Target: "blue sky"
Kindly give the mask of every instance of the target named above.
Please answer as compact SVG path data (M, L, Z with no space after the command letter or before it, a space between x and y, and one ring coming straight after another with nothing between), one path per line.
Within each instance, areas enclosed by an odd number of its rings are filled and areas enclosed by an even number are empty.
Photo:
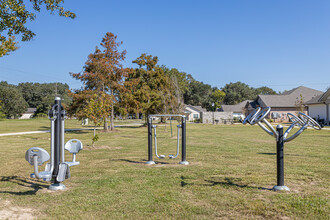
M131 62L143 53L158 56L160 64L191 74L195 79L220 88L227 83L241 81L253 87L269 86L276 91L288 90L302 85L323 91L330 85L330 1L326 0L201 0L139 0L95 0L91 1L81 0L66 0L63 6L77 14L77 18L73 20L49 14L45 10L37 14L37 19L27 25L37 34L34 40L20 44L20 49L8 56L0 58L0 79L16 85L20 82L59 82L68 83L71 88L79 88L82 83L71 78L69 72L81 72L88 55L93 52L107 31L114 33L124 44L119 48L128 50L125 66L137 67Z

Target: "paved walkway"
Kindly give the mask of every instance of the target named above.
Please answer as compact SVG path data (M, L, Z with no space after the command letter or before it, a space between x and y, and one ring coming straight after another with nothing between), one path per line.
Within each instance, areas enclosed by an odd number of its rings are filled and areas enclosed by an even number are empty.
M33 134L44 133L48 133L51 131L49 130L45 130L41 131L34 131L22 132L8 133L0 134L0 138L2 136L11 136L20 135ZM133 124L127 124L114 126L116 127L114 128L119 127L129 127L133 126L136 127L144 125L141 123L135 123ZM74 131L89 130L93 130L94 128L79 128L77 129L65 129L65 131ZM97 129L104 129L102 128L95 128Z

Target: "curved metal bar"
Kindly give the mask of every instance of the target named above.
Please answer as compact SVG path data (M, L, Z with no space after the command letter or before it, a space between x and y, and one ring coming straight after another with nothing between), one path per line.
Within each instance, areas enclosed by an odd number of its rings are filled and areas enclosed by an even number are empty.
M283 135L283 136L284 141L287 137L290 131L294 128L297 123L300 123L297 121L295 122L293 122L285 132Z
M266 128L259 120L259 122L256 123L265 131L270 135L273 136L277 139L278 138L278 134L277 132L269 122L265 119L263 119L262 122L264 122L267 126ZM268 127L270 129L267 129L267 127Z
M292 122L293 123L297 124L298 122L298 126L300 126L300 127L305 125L305 122L303 120L296 116L291 113L287 113L287 115ZM297 123L295 123L296 121Z
M38 156L36 155L34 155L33 158L34 172L34 174L37 178L41 179L43 177L40 177L38 169Z
M321 130L322 128L314 119L307 115L301 112L299 112L298 115L304 122L308 124L308 126L312 127L317 130Z
M180 127L182 126L178 125L177 126L177 130L178 128L177 133L177 152L175 156L171 155L169 155L170 160L171 159L175 159L179 154L180 139L179 136L180 138Z
M166 157L163 155L158 156L160 155L158 155L157 146L157 142L156 127L158 126L154 125L152 126L154 129L154 135L155 149L155 154L157 158L162 159Z
M265 107L265 108L261 110L258 114L256 114L254 118L249 121L250 124L253 125L263 120L269 113L271 109L270 107Z
M257 114L258 114L261 109L260 107L259 107L255 109L247 116L246 117L243 121L243 122L241 123L245 125L248 121L250 125L250 119L253 120Z
M261 122L257 122L258 125L265 131L269 134L269 135L274 136L273 132L269 131Z
M300 128L297 132L288 138L283 139L284 142L288 142L294 139L300 135L308 126L308 123L305 124L305 125ZM289 129L291 127L290 125Z

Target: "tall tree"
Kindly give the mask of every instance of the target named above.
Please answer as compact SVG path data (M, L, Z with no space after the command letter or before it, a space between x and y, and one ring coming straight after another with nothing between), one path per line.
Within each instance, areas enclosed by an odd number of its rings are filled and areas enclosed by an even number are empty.
M29 29L28 30L27 23L28 21L32 21L36 19L36 15L34 13L27 10L27 2L31 2L30 3L34 11L40 12L41 6L44 4L47 10L52 13L57 12L61 16L72 18L75 18L75 14L69 11L66 11L63 7L64 0L5 0L1 0L0 3L0 57L8 54L18 48L18 43L15 39L15 35L17 36L21 36L21 41L28 41L32 39L36 34Z
M85 86L84 90L76 91L75 95L71 94L74 99L79 100L86 95L86 91L91 90L97 93L101 91L108 94L111 100L110 105L111 103L111 114L109 111L109 116L111 116L111 130L115 129L114 128L114 108L119 105L118 99L119 101L120 92L124 89L123 82L124 79L127 74L127 69L123 68L122 62L125 60L126 50L119 51L118 47L123 43L122 41L118 42L117 37L112 33L108 32L102 39L101 46L102 50L97 47L94 53L89 55L84 67L84 73L70 73L73 77L84 82ZM104 118L104 129L107 130L108 128L106 118ZM73 105L76 106L77 102ZM81 96L80 98L77 96Z
M133 81L136 85L131 97L138 101L136 103L139 108L139 111L143 112L146 116L150 114L157 113L173 113L177 111L179 103L177 98L172 91L175 89L173 82L169 76L165 74L163 69L157 65L158 61L158 57L146 54L142 54L142 55L132 62L140 66L129 73L125 81L132 83Z

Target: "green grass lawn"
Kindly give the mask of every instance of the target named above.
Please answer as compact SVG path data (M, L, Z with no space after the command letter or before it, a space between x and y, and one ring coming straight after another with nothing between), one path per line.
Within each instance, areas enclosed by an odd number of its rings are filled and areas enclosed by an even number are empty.
M82 164L71 168L71 179L64 181L67 190L59 192L50 192L46 189L50 183L29 178L29 174L33 172L33 167L24 160L25 151L32 146L42 147L49 151L50 133L0 137L0 215L10 211L15 214L28 213L35 218L56 219L261 219L265 218L276 219L329 219L330 211L329 199L330 189L329 185L330 175L330 130L317 131L309 129L297 138L285 145L285 185L290 188L291 192L274 192L270 190L276 183L276 140L268 135L258 126L187 124L187 159L191 164L187 166L178 165L180 158L172 160L153 158L159 164L150 166L144 164L147 159L147 127L136 128L122 127L111 133L99 132L100 138L95 147L91 147L92 130L66 132L66 140L77 138L83 141L84 149L77 155L77 159ZM12 133L16 126L19 131L28 130L42 130L49 125L49 120L24 120L12 122L19 126L12 125L11 121L0 122L1 133L6 133L6 125ZM159 126L157 131L160 154L175 154L176 146L176 137L171 137L169 127ZM81 127L79 122L68 120L67 125ZM172 133L176 136L176 126ZM67 160L71 159L67 153Z

